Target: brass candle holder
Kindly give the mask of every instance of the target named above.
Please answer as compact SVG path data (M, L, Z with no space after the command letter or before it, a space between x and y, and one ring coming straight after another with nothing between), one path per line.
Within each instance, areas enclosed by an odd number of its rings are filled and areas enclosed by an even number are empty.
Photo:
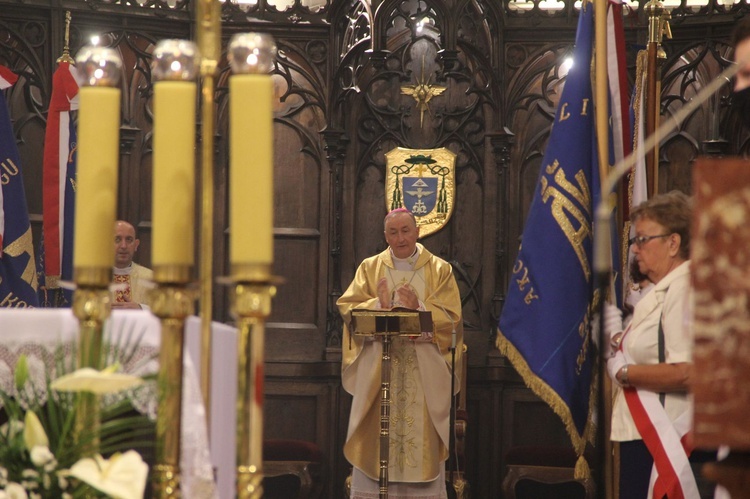
M78 169L78 179L75 244L77 250L74 256L74 279L76 283L72 309L80 324L79 343L77 353L77 368L102 369L103 326L111 310L110 286L114 253L111 241L115 220L116 180L117 176L119 113L111 112L120 107L120 93L118 87L123 62L113 49L96 46L86 46L77 55L76 63L83 76L85 86L80 90ZM98 452L100 423L99 397L91 393L79 393L76 402L75 440L82 446L84 455L92 455Z
M102 370L102 362L103 324L110 315L111 305L111 295L108 287L111 280L111 269L88 268L75 270L76 289L73 296L72 310L80 325L79 340L77 352L77 368L87 367ZM100 413L99 396L92 393L81 392L76 395L75 439L83 444L83 455L89 456L98 452L99 444Z
M232 305L232 311L238 322L238 370L237 431L237 497L242 499L263 497L263 420L264 346L265 322L271 311L271 300L277 291L274 284L278 281L271 276L273 257L273 167L272 110L273 88L269 72L273 67L277 49L272 36L256 33L235 34L229 44L228 58L234 74L230 79L230 240L231 281L235 286ZM245 201L248 197L254 203L248 214Z
M277 291L275 285L278 281L271 276L269 266L259 266L255 268L233 269L235 286L232 305L232 311L238 321L238 382L236 448L237 478L236 482L238 499L262 498L263 460L264 341L265 323L271 312L271 301Z
M155 498L181 498L180 483L181 479L180 468L182 416L181 410L183 387L182 383L183 375L184 331L186 318L194 312L194 294L188 290L187 285L190 279L191 270L189 266L173 265L154 267L154 277L158 287L151 292L151 310L161 321L161 344L159 357L158 390L158 405L156 431L156 462L152 471L152 490Z
M159 42L154 50L153 73L156 82L154 86L154 182L153 211L154 233L152 257L157 288L150 293L152 311L161 321L161 340L157 386L158 390L158 405L156 431L156 462L152 471L152 487L154 498L181 498L181 475L180 470L182 414L184 338L185 319L193 313L195 295L188 290L194 257L192 244L176 244L179 237L192 238L195 186L194 155L194 125L197 66L198 57L196 45L191 41L168 39Z

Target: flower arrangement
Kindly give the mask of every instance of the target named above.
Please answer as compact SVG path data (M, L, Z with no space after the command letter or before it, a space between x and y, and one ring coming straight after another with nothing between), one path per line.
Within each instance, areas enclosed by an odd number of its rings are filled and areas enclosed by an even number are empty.
M77 400L83 393L104 394L132 388L144 381L138 377L117 373L117 364L101 371L85 368L53 380L50 376L46 376L48 398L44 402L30 378L26 358L22 355L17 362L14 375L15 393L10 394L0 390L0 399L6 422L0 426L0 499L31 499L93 497L110 497L122 499L135 499L143 496L148 471L148 467L139 454L127 447L136 444L139 437L146 440L153 428L147 417L133 414L127 401L118 402L102 408L100 425L96 428L83 428L76 425Z

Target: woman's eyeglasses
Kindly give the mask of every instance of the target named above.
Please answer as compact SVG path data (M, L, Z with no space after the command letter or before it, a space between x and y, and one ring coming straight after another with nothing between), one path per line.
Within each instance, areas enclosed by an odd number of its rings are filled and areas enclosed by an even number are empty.
M649 236L636 236L629 239L629 246L634 244L639 248L649 241L658 238L667 237L671 235L671 232L666 234Z

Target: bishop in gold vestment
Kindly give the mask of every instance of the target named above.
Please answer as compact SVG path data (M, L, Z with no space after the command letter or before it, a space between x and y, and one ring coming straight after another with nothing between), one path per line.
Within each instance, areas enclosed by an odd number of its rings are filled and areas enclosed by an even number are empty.
M420 339L394 338L391 350L391 408L389 464L389 497L399 497L399 485L411 497L445 497L444 469L444 463L448 456L449 440L451 344L456 344L456 365L459 365L463 341L460 294L450 264L431 253L416 241L418 233L412 214L405 210L397 210L386 217L386 238L390 247L378 255L365 259L359 267L353 281L337 303L345 324L343 338L342 385L353 396L353 400L344 454L355 469L351 497L371 497L370 493L357 492L357 473L361 473L376 484L379 476L380 384L380 370L382 347L380 341L351 335L348 328L353 308L386 309L394 306L431 311L435 332L425 332Z

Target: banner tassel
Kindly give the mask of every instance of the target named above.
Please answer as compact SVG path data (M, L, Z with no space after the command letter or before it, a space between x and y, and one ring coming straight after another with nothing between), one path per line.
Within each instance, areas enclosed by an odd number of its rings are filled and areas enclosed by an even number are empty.
M575 466L574 473L574 479L578 480L591 479L591 471L589 465L587 461L583 455L579 455Z

